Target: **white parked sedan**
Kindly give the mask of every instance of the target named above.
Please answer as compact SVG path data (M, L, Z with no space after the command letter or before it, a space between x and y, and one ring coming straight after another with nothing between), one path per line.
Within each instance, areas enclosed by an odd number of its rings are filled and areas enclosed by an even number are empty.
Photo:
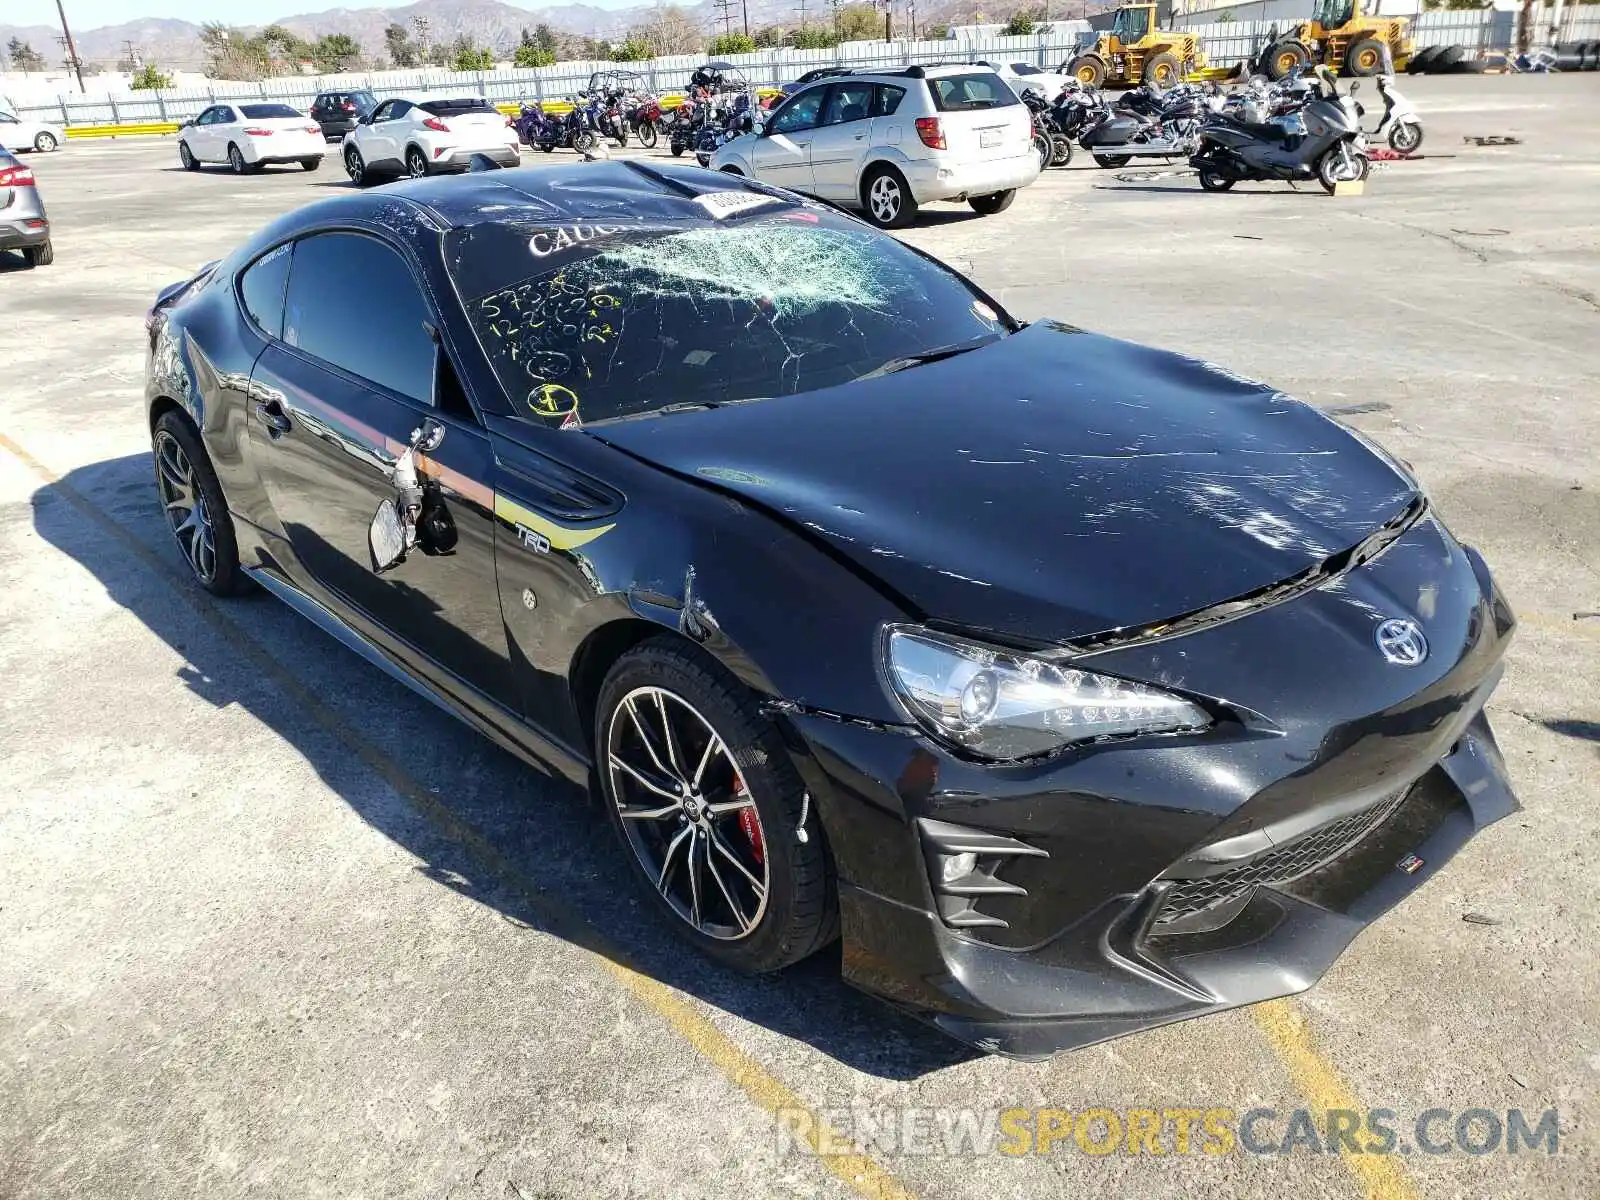
M61 126L29 119L23 119L9 112L0 110L0 148L12 151L37 150L43 152L55 151L65 139L65 130Z
M357 185L375 181L376 177L403 174L416 178L440 172L466 171L476 153L486 155L502 166L516 166L520 160L519 136L508 118L481 96L460 96L413 100L401 97L384 100L343 137L342 152L347 172Z
M810 194L861 211L868 221L884 229L908 225L922 203L947 200L965 201L980 215L999 213L1011 204L1017 189L1033 182L1040 174L1040 160L1033 148L1030 112L996 73L982 66L944 66L847 72L815 81L790 96L767 118L761 131L733 138L714 154L710 167Z
M214 104L179 129L179 156L186 170L197 170L205 163L225 163L237 174L253 172L268 164L299 163L305 170L316 170L327 148L319 125L306 115L283 103Z

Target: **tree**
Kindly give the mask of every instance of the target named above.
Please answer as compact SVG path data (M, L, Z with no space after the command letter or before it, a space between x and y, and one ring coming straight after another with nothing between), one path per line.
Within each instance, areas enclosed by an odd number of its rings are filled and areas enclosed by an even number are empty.
M1030 36L1035 32L1036 24L1033 14L1026 10L1020 10L1013 14L1001 31L1004 36Z
M784 45L786 37L786 31L779 25L767 25L758 29L754 36L755 45L759 48L774 48Z
M520 68L535 68L553 65L556 60L554 53L525 42L516 47L513 54L513 64Z
M730 55L752 53L757 50L757 43L749 36L743 33L726 33L713 39L709 47L708 53L715 58Z
M610 56L614 61L627 62L647 60L654 57L651 45L640 36L630 35L625 41L612 47Z
M13 67L27 73L45 68L44 58L27 43L14 36L8 44L7 53Z
M698 53L703 45L703 36L699 24L682 8L675 5L668 5L657 10L651 20L633 31L633 35L641 37L650 47L654 56L665 56Z
M558 35L548 23L539 23L534 28L531 39L532 44L540 50L549 54L553 61L558 50L559 44ZM524 30L524 42L528 41L527 32Z
M395 67L400 68L414 67L418 65L420 57L418 49L411 39L406 27L394 22L385 29L385 39L388 56Z
M848 3L838 11L836 19L839 42L875 40L881 37L884 21L872 3Z
M161 72L154 63L146 63L140 70L133 74L130 86L132 90L158 90L173 87L173 81L171 77Z
M361 55L361 47L351 36L341 33L324 35L311 47L311 55L319 70L326 73L337 73L348 69Z
M796 49L822 49L831 48L838 44L839 38L832 30L818 26L808 26L797 29L793 34L792 43Z
M238 29L231 29L219 22L211 22L204 25L199 36L205 55L205 72L211 78L247 81L262 79L268 69L261 46Z
M451 69L460 72L480 71L494 69L494 55L488 48L476 48L469 38L463 34L451 45L449 63Z

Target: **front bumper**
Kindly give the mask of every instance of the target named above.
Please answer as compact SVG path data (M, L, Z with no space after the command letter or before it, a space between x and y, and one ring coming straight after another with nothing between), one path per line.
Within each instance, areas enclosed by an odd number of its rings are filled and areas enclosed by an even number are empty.
M796 762L824 820L838 869L845 979L985 1051L1032 1059L1183 1019L1306 990L1362 929L1432 877L1474 834L1518 808L1483 707L1498 680L1515 621L1480 560L1429 522L1339 585L1170 642L1110 652L1100 660L1115 673L1156 678L1131 664L1180 661L1198 678L1213 663L1240 703L1271 692L1314 696L1304 722L1275 725L1256 714L1231 730L1102 744L1041 764L979 765L963 761L911 730L788 711ZM1311 663L1330 649L1314 640L1362 613L1378 594L1403 595L1425 577L1439 586L1433 620L1439 661L1427 676L1356 657L1313 675L1296 670L1292 645ZM939 873L942 856L970 847L978 854L976 871L948 884ZM1240 647L1260 647L1259 663L1242 665ZM1371 613L1354 624L1370 646Z
M980 162L947 161L936 159L918 159L906 163L902 169L915 198L920 203L987 195L1027 186L1036 180L1040 172L1040 162L1030 148L1024 155Z

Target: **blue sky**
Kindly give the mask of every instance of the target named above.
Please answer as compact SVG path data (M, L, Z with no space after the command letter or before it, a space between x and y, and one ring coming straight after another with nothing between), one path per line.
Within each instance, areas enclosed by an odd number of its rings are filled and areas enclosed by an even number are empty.
M361 0L347 0L341 5L332 0L232 0L221 7L216 0L66 0L67 16L75 31L120 23L141 18L170 18L187 20L197 24L216 19L220 11L226 10L226 20L232 24L260 24L277 17L338 7L358 8L369 6ZM59 22L54 0L5 0L4 19L6 24L56 26ZM629 6L638 0L586 0L597 7L610 8ZM381 0L368 0L372 7L381 6ZM530 0L522 0L522 6L535 7Z

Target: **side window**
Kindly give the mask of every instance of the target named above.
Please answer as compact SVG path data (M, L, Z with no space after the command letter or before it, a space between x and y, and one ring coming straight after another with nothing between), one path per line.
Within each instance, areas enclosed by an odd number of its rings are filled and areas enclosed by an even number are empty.
M824 126L863 120L869 116L874 85L864 82L837 83L832 87L820 124Z
M394 102L387 101L377 107L372 116L372 122L375 123L388 119L393 107Z
M229 106L219 106L215 111L214 123L219 124L226 124L235 123L239 120L236 110Z
M240 275L239 288L242 303L251 320L270 337L280 338L283 330L285 288L289 275L293 244L285 243L255 261Z
M205 126L211 123L213 116L214 110L210 108L204 110L196 117L194 122L195 126Z
M366 380L423 403L431 402L435 365L435 346L423 323L430 321L429 310L405 260L391 247L366 235L339 232L312 235L296 243L288 284L283 337L288 344Z
M877 85L872 115L876 117L893 115L906 93L906 88L890 85Z
M807 130L816 127L823 98L828 89L819 86L801 93L781 109L774 117L771 128L774 133L782 134Z
M388 114L389 119L397 119L403 117L414 107L409 101L403 100L394 100Z

